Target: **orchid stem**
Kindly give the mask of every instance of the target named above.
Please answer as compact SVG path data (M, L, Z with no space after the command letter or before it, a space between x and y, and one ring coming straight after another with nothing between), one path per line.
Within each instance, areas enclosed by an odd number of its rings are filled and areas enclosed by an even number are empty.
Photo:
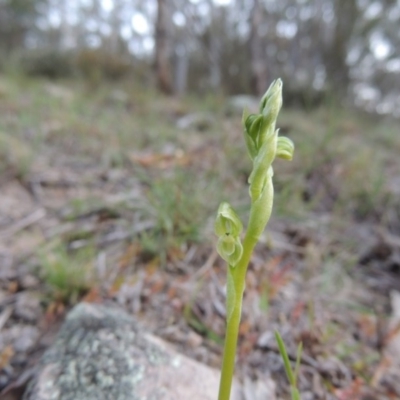
M215 225L215 232L219 239L217 245L218 254L228 263L227 278L227 289L226 304L227 324L218 400L229 400L231 391L235 363L235 359L239 330L246 274L253 250L256 245L270 218L273 204L274 191L272 179L273 175L272 163L277 156L287 160L292 159L294 148L292 141L285 137L279 137L278 132L275 128L276 120L282 104L282 81L278 79L272 83L260 102L260 114L249 114L245 111L243 115L244 135L248 153L253 162L253 168L249 178L251 203L250 215L247 229L242 245L241 234L243 227L239 217L229 203L223 202L219 207Z
M222 370L220 383L218 400L229 400L233 378L238 337L241 315L242 303L245 284L245 278L249 262L256 242L250 238L246 236L243 245L243 254L239 263L232 269L233 279L234 280L236 297L231 317L227 321L226 335L224 347Z

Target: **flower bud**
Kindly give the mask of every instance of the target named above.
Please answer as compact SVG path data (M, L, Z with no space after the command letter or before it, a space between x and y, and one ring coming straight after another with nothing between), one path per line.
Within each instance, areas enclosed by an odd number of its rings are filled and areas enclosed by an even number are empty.
M281 108L282 104L282 83L281 78L273 81L267 91L262 98L260 102L260 113L266 114L266 112L273 114L275 120Z
M216 235L220 237L224 235L230 235L236 237L240 235L242 231L243 227L241 222L238 216L228 202L222 202L219 207L216 220L214 226Z
M243 247L239 238L239 237L234 238L233 236L225 235L219 238L217 245L217 251L220 256L231 266L235 266L242 256L243 252Z
M270 129L263 144L263 145L255 158L253 162L253 168L248 180L250 185L249 190L251 198L253 202L257 200L262 194L263 190L265 186L266 180L272 178L272 170L271 165L276 155L277 147L277 132Z
M257 146L257 135L259 128L256 127L261 123L262 117L259 115L253 114L249 115L245 109L243 113L242 121L244 128L244 136L246 145L251 159L253 160L257 154L258 151Z
M243 247L240 240L240 235L243 228L241 221L229 203L224 202L219 206L217 217L215 223L215 232L219 239L217 245L217 250L220 256L232 266L234 266L241 258L243 251Z
M292 160L294 151L294 145L292 141L288 138L283 136L282 137L278 137L277 144L277 150L276 157L278 157L287 160Z

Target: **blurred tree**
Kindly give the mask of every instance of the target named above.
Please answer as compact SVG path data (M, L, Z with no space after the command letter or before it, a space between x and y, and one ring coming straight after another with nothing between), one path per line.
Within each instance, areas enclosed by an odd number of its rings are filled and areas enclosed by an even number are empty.
M350 82L349 69L347 61L347 57L349 49L355 26L359 16L357 4L357 0L333 0L334 17L334 29L331 41L324 51L324 58L327 77L332 91L343 95L347 90Z
M70 55L91 64L95 53L102 70L113 71L112 75L119 75L120 66L128 66L146 79L154 80L161 92L182 94L188 91L221 91L231 94L247 92L262 94L271 79L280 76L285 82L285 98L292 104L317 105L330 90L340 98L350 95L358 104L362 104L362 96L369 98L374 91L374 102L385 98L396 99L400 90L400 37L398 28L400 21L400 0L240 0L223 1L211 0L33 0L0 0L0 52L37 50L50 52L45 65L50 64L52 54ZM392 101L385 109L400 109L400 101ZM114 74L117 65L118 74Z
M26 36L30 30L35 28L36 18L40 11L40 7L45 5L46 0L2 0L0 3L0 49L7 53L24 46L25 44Z
M253 89L257 95L261 95L265 92L268 83L267 64L266 56L265 52L266 46L261 37L260 36L260 30L261 24L264 18L263 8L261 7L260 0L253 0L253 4L250 16L251 31L250 36L250 55L252 75Z
M155 27L155 63L157 86L163 92L167 94L171 94L173 90L170 54L169 31L169 26L170 19L168 7L168 0L157 0L157 15Z

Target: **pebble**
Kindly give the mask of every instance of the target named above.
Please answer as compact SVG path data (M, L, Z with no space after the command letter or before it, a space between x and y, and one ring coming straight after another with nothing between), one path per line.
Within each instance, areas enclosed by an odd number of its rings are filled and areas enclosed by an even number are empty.
M15 351L20 352L27 352L33 348L39 338L39 329L33 326L24 326L20 331L19 337L16 339L14 343L14 347Z
M26 322L35 322L39 320L42 314L42 309L40 303L40 299L38 295L34 293L30 292L23 292L19 293L15 304L14 316L21 319Z
M2 305L2 304L9 296L9 292L4 290L1 290L0 288L0 305Z
M25 274L19 279L19 283L22 289L32 289L38 287L39 283L39 279L34 276L30 274Z
M9 383L10 381L10 377L9 377L5 374L1 373L0 376L0 391L6 387Z
M3 330L2 335L2 340L4 345L11 345L15 352L25 353L33 349L36 344L40 334L38 328L32 326L17 324L8 329Z

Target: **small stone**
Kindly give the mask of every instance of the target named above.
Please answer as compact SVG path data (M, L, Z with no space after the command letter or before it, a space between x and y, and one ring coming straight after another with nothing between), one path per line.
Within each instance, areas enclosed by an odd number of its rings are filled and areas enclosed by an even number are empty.
M179 312L182 311L184 305L183 304L182 300L176 297L171 300L171 304L174 309L174 310Z
M0 391L6 387L10 381L10 379L7 375L2 373L1 375L0 373Z
M273 332L269 330L270 331L266 331L260 335L257 341L257 346L260 348L266 348L271 345L275 343L275 338Z
M40 303L40 299L38 295L30 292L23 292L18 295L17 300L15 305L14 316L18 317L27 322L33 322L37 321L40 317L42 313L42 309Z
M188 333L187 339L187 343L193 348L195 348L199 346L203 343L203 339L202 336L192 331Z
M14 342L13 347L16 352L26 352L32 349L36 344L39 337L39 332L38 328L31 326L25 326L17 325L12 328L16 328L19 330L18 335Z
M18 289L18 282L15 280L13 280L8 283L7 288L8 292L12 293L16 293Z
M17 369L24 368L26 365L28 360L28 356L27 353L17 353L13 356L12 361L12 365Z
M2 304L9 296L9 292L2 290L0 290L0 305L2 305Z
M211 114L203 113L193 113L184 116L178 119L176 123L177 127L182 130L193 129L200 131L204 131L210 128L214 122L214 120Z
M25 274L27 275L23 275L19 280L20 286L22 289L29 289L36 288L39 284L39 280L34 276L30 274Z

